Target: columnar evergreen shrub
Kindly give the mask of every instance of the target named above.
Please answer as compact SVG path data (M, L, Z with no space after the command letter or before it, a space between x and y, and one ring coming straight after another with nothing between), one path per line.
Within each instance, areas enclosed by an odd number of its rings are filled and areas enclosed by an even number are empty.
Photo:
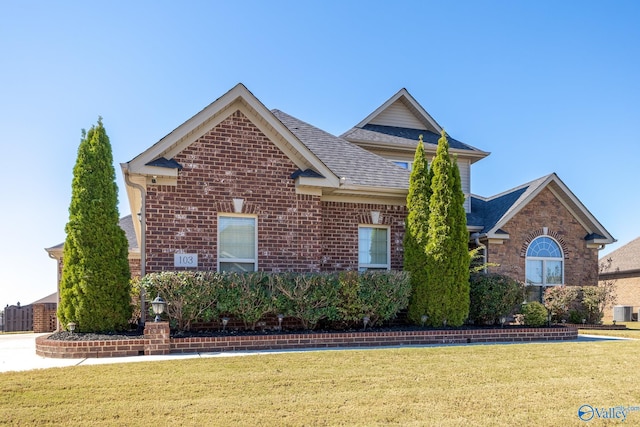
M469 272L470 260L468 246L468 233L466 229L466 216L463 205L464 197L460 184L460 179L455 160L448 155L449 143L443 130L432 165L433 177L431 183L432 194L430 198L426 249L427 259L428 322L435 326L446 324L453 326L461 326L467 318L469 311Z
M429 294L427 290L427 265L425 248L426 248L429 213L429 200L431 196L431 184L432 174L424 150L424 143L420 135L411 172L407 200L407 216L405 222L405 232L403 245L404 251L404 270L410 273L411 293L408 310L408 316L411 321L417 324L421 322L421 317L427 313L428 300Z
M130 273L128 261L128 243L124 232L119 225L117 190L110 142L100 118L98 124L83 134L73 172L72 193L63 254L63 268L60 283L60 302L58 308L58 318L65 329L70 322L76 323L76 330L82 332L97 332L121 330L127 328L132 312L130 293Z
M499 321L500 317L508 316L517 310L525 297L525 290L524 285L507 276L496 274L484 274L478 273L472 275L470 279L470 306L469 319L478 324L493 324Z

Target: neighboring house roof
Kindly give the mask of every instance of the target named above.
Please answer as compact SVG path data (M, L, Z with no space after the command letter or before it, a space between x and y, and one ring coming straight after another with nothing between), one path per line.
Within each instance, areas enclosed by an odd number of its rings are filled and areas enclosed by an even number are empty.
M343 185L347 186L352 185L371 187L385 187L403 189L408 189L409 177L409 171L394 164L394 163L309 124L278 110L271 110L274 115L337 176L343 178Z
M595 218L560 179L556 174L552 174L545 176L492 197L486 198L474 195L471 196L471 213L467 215L468 225L472 226L481 227L480 235L484 237L502 239L509 237L502 229L506 223L545 188L549 189L587 231L585 239L588 243L599 245L609 244L616 241L611 235Z
M52 303L56 303L57 305L58 299L58 294L59 293L55 292L51 294L32 303L30 304L32 305L39 304Z
M610 259L612 263L608 266L607 270L600 273L600 279L612 278L623 275L627 277L630 276L640 276L640 236L625 245L604 256L600 260L601 264L606 264L606 260Z
M422 135L426 151L435 153L442 128L424 108L403 88L354 127L341 135L342 138L361 146L379 150L390 149L394 150L403 149L409 152L415 151L420 135ZM463 155L470 159L472 163L485 157L490 154L448 136L450 153Z
M137 252L139 253L139 250L134 230L132 215L128 215L123 217L119 219L119 225L124 231L128 242L128 246L129 254ZM49 248L45 248L51 258L60 259L62 255L64 244L63 242Z

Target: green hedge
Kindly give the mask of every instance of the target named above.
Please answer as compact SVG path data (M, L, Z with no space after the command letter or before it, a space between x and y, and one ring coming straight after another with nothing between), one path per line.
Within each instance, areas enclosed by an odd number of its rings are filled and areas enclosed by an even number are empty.
M145 289L148 301L159 295L167 301L167 316L173 327L179 330L189 330L195 322L207 322L218 319L223 316L241 320L247 329L254 329L261 319L279 314L298 320L304 329L313 329L322 321L339 322L345 325L361 324L364 317L368 317L370 326L393 319L401 311L407 308L411 288L408 273L391 271L358 273L354 272L328 273L226 273L195 271L148 273L138 284Z
M500 317L506 317L514 313L520 306L525 297L525 289L524 285L509 277L497 274L489 274L475 273L470 278L470 307L469 320L477 324L493 324L499 322Z

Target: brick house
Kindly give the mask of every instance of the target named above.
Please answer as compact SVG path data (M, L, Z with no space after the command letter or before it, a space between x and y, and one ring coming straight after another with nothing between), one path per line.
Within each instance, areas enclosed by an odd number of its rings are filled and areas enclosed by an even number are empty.
M616 295L616 305L630 307L632 314L631 319L640 320L640 236L600 259L601 264L608 267L600 272L599 279L602 282L606 281L613 282ZM605 310L604 320L613 320L613 308L610 307ZM609 265L608 260L611 261Z
M404 88L339 138L278 110L269 110L240 83L131 161L121 164L132 217L128 217L135 240L131 259L141 274L169 270L191 269L227 271L322 271L402 268L404 224L410 170L419 136L423 135L427 154L435 154L441 127ZM554 173L487 199L471 194L471 165L490 154L450 137L450 153L456 154L466 200L470 247L482 246L486 261L501 264L489 269L538 286L564 284L595 285L597 281L598 251L615 240Z

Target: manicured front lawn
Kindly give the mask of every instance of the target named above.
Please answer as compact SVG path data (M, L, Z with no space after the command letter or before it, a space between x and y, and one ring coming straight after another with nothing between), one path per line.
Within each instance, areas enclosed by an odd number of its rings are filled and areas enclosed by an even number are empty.
M604 336L620 337L625 338L640 339L640 322L625 322L624 324L628 330L611 330L589 329L583 329L579 330L579 334L597 335Z
M640 406L640 371L637 367L640 341L528 344L306 352L75 367L0 374L0 423L23 425L269 425L333 425L550 426L585 425L577 416L578 408L584 404L600 407ZM640 412L630 412L626 424L640 424ZM591 420L588 426L601 425L599 420Z

